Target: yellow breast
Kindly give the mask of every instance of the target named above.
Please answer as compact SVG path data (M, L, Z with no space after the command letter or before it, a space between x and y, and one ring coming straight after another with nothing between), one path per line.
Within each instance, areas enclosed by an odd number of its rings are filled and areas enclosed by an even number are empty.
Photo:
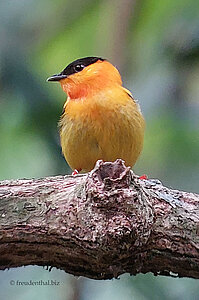
M135 101L130 97L125 89L121 87L109 90L105 90L90 98L75 100L68 99L65 105L65 111L60 122L60 134L62 150L66 160L72 169L81 169L85 172L90 171L94 166L97 160L101 159L105 161L114 161L119 158L123 159L127 165L132 167L135 163L143 147L144 127L144 120Z

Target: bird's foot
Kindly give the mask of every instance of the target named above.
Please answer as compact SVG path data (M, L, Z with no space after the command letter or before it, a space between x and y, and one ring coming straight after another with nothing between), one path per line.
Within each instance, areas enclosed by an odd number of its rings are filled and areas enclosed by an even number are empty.
M138 178L141 180L147 180L148 178L149 177L145 174L144 174Z
M77 175L82 169L75 169L72 173L73 176Z

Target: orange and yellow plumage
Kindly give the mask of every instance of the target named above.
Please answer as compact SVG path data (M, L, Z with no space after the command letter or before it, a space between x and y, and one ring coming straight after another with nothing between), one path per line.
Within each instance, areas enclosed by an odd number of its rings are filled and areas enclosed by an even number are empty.
M68 95L67 101L64 106L64 111L60 123L60 134L62 150L66 160L72 169L77 169L78 171L87 172L93 168L97 160L101 159L105 161L114 161L119 158L123 159L126 165L133 167L139 156L143 146L144 132L144 120L138 105L134 100L129 91L123 87L120 75L118 71L112 64L105 60L93 57L89 57L75 61L67 67L60 74L50 77L49 81L55 81L59 80L63 89ZM79 66L76 71L75 66Z

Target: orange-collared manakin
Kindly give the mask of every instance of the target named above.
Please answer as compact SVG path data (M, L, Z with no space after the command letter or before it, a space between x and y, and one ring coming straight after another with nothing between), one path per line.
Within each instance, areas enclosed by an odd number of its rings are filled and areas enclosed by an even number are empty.
M145 122L138 105L129 91L123 87L121 77L117 69L111 63L104 59L97 57L86 57L75 61L70 64L60 73L49 78L48 81L59 81L63 90L68 96L64 106L64 112L59 123L60 127L60 134L62 150L65 158L71 168L78 171L87 172L93 168L97 160L101 159L105 161L114 161L119 158L123 159L126 165L133 167L137 160L141 152L143 145Z

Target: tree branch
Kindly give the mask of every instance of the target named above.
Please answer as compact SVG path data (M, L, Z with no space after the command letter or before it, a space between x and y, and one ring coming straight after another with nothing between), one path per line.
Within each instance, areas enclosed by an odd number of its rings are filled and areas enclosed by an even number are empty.
M38 179L25 179L0 182L0 269L29 265L36 265L57 267L75 275L79 275L97 279L105 279L115 277L126 272L133 274L151 272L164 275L199 278L199 195L166 188L158 180L140 180L129 168L125 167L121 159L113 163L98 161L94 170L87 174L75 176L61 176Z

